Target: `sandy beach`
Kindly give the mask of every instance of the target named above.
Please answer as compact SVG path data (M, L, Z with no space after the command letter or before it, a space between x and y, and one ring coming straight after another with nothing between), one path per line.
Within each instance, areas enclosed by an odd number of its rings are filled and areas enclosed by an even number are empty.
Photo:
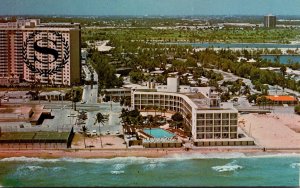
M240 124L240 126L249 136L253 137L258 145L262 147L269 148L298 148L300 151L300 133L298 133L300 129L300 116L295 114L272 113L268 114L248 114L240 116L239 120L244 120L246 124Z

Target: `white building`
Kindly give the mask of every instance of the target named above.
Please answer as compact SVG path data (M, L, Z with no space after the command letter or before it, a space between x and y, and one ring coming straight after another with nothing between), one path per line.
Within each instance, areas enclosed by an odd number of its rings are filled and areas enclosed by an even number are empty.
M238 130L237 126L238 122L238 111L231 105L221 105L219 97L213 93L209 87L200 88L200 87L178 86L178 78L168 78L167 86L162 85L156 87L156 91L150 90L140 90L136 89L132 90L131 100L133 109L145 110L148 105L152 107L156 106L165 109L170 112L180 112L184 118L185 130L186 134L190 135L197 146L234 145L254 145L253 141L238 139Z

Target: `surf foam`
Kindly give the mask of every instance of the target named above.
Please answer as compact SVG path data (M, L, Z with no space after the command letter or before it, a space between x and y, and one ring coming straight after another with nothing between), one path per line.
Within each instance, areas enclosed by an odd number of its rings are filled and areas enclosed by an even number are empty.
M221 166L216 166L212 167L212 169L218 172L227 172L234 171L244 168L241 166L236 164L236 163L235 159L234 161Z

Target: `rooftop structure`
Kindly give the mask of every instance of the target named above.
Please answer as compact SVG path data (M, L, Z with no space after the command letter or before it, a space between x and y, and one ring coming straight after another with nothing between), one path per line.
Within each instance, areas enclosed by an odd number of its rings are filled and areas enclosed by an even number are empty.
M24 106L18 106L2 105L0 108L0 121L5 122L25 122L23 121L29 122L33 125L37 125L41 123L45 119L43 118L50 117L51 115L51 110L46 109L45 110L43 105Z
M271 100L274 104L279 105L286 104L293 105L298 104L298 101L296 97L292 96L279 96L275 95L273 96L266 96L267 99Z

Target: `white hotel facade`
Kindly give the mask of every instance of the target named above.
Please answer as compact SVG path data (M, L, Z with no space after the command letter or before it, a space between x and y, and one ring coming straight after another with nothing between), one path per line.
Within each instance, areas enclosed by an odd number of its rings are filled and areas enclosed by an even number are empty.
M215 146L238 145L254 145L253 140L238 139L238 111L231 105L221 104L218 96L212 92L209 87L201 87L179 86L178 78L168 78L167 85L156 86L156 91L150 90L132 90L132 106L136 109L143 110L148 106L155 106L163 108L169 111L179 112L184 116L185 132L191 136L196 146Z

